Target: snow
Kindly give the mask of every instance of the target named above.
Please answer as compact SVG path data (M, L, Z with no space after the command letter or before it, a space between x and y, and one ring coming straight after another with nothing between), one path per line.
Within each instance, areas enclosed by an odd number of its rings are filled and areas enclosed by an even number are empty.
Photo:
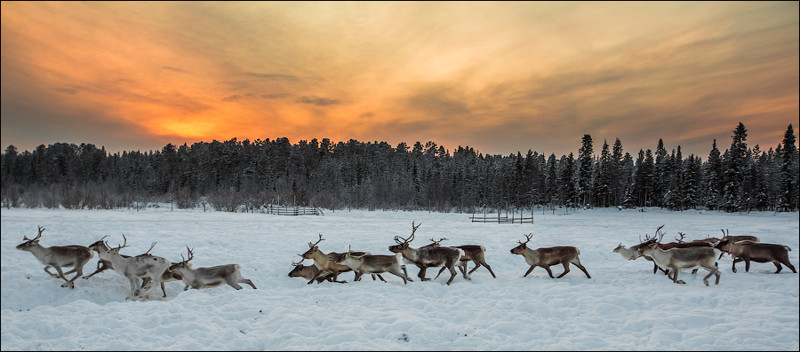
M789 245L791 262L798 267L798 213L725 213L702 211L673 212L649 208L644 212L612 208L535 213L535 224L471 223L467 214L422 212L326 211L324 216L287 217L257 213L204 212L200 209L171 211L169 207L142 210L78 210L2 209L2 350L596 350L799 350L798 277L787 268L775 276L773 264L752 263L748 273L740 262L736 275L730 271L731 260L727 255L718 262L722 272L720 285L703 286L704 269L694 276L687 270L680 274L686 285L675 285L662 274L653 275L650 261L627 261L611 250L621 241L628 247L663 224L667 240L683 232L689 240L721 235L720 228L729 229L731 235L757 235L763 242ZM168 282L166 300L155 287L150 300L128 301L129 281L110 269L87 280L78 279L75 290L61 287L62 280L49 277L32 254L14 249L25 235L34 236L38 225L46 227L40 242L45 246L80 244L88 245L108 234L110 244L122 243L122 233L129 239L123 254L143 254L153 241L159 241L151 253L177 262L188 246L195 248L194 267L239 263L242 275L254 281L257 291L244 284L239 292L227 285L183 292L183 282ZM429 244L428 238L449 238L442 245L482 244L486 249L486 259L498 277L494 280L485 268L477 269L469 282L460 275L447 287L448 272L433 281L419 282L416 267L406 266L413 281L404 286L400 278L386 273L387 284L368 277L353 283L351 271L340 276L347 284L324 283L308 285L304 279L287 277L294 261L323 233L324 239L319 245L322 252L360 250L386 255L395 235L409 236L412 220L421 225L412 246ZM522 257L509 253L531 231L530 248L572 244L580 249L580 259L593 278L589 279L575 267L562 279L551 279L541 267L523 279L528 266ZM84 266L84 276L96 270L97 254ZM432 279L439 269L429 269L427 276ZM562 273L562 266L553 266L554 275Z

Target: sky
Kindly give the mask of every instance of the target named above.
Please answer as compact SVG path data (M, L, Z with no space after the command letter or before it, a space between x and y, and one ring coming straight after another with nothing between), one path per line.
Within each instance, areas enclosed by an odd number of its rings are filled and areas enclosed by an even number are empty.
M639 149L655 149L660 137L668 151L681 146L683 154L707 157L715 138L723 151L730 146L733 129L742 121L748 131L747 144L766 150L780 143L789 124L798 130L799 11L797 2L666 2L648 3L428 2L165 2L2 2L2 149L13 144L20 151L59 142L96 144L111 152L127 150L158 150L168 143L179 145L201 141L288 138L292 143L312 139L385 141L391 144L432 141L450 150L466 145L486 154L507 154L530 150L549 155L577 154L584 133L592 136L596 155L606 139L611 146L620 137L624 150L635 156Z

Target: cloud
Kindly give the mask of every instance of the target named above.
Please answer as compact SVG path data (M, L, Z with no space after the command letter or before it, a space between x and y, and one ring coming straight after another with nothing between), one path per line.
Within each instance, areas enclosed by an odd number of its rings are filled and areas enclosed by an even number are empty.
M285 93L281 93L279 94L262 94L261 97L265 99L280 99L285 98L291 96L290 94Z
M297 103L304 104L308 104L318 106L328 106L342 103L338 100L325 98L314 96L301 96L294 101Z
M298 77L292 75L284 74L262 73L258 73L248 72L244 74L251 77L258 78L263 80L282 81L301 81Z

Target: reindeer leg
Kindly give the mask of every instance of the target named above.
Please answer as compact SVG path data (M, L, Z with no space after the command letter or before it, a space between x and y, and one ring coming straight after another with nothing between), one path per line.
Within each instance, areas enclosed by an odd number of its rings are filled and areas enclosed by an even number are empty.
M446 271L446 267L443 266L438 273L434 279L434 280L438 278L444 271L445 269Z
M421 280L422 281L427 281L431 279L429 279L425 277L426 275L427 267L425 266L421 266L420 269L418 276Z
M569 262L563 262L562 264L564 268L564 272L557 277L557 278L561 278L567 274L570 271L569 266Z
M744 260L741 258L734 258L732 265L732 272L734 273L738 272L737 271L735 267L735 264L738 262L740 262Z
M457 273L454 267L453 266L455 265L452 265L448 267L449 272L450 270L451 275L450 279L447 281L447 285L450 285L451 283L454 279L457 274Z
M479 262L475 261L476 266L471 270L469 272L470 275L482 265Z
M571 263L575 265L586 274L587 278L591 279L591 277L588 272L585 268L586 267L582 266L579 262L573 262Z
M775 273L773 274L778 274L782 269L782 268L778 261L773 261L771 262L775 265L777 269Z
M786 258L780 258L779 261L782 264L788 267L793 273L797 273L794 266L789 262L788 257Z
M163 295L163 298L166 298L167 297L165 289L165 284L162 280L161 284L160 284Z
M708 278L713 275L717 275L716 282L717 286L718 284L719 278L718 273L718 269L716 268L710 268L706 267L705 269L709 271L709 273L708 275L704 277L703 281L706 286L709 286L708 282Z
M744 262L745 260L746 272L749 272L750 263L750 259L749 257L745 257Z
M458 266L460 271L462 272L463 277L467 280L471 280L467 273L467 263L465 262L463 262L463 264Z
M490 275L491 274L493 278L496 278L496 276L489 265L484 261L482 264L490 271Z
M527 277L533 270L536 266L537 265L531 265L529 269L527 271L523 276L523 277Z
M59 278L59 275L53 273L49 270L47 270L53 266L48 265L44 267L44 271L45 271L51 276L55 278Z
M238 282L250 285L253 289L257 289L256 287L251 280L247 279L243 279Z
M554 277L551 270L550 271L549 265L546 265L542 266L547 272L550 277L553 278L555 278ZM568 267L567 269L564 274L568 271Z
M673 281L677 284L684 284L686 283L682 280L678 280L679 271L680 271L677 267L673 267L669 269L671 270L669 271L673 272L674 278L673 276Z

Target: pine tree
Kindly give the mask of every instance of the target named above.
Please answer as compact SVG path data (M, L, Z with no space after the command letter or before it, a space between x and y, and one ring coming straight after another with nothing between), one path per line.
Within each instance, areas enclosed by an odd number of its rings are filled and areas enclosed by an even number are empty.
M722 162L720 156L720 152L717 147L716 143L716 139L714 139L707 163L705 193L706 193L705 204L708 209L715 210L720 208L721 204L721 182Z
M791 123L788 127L782 142L782 150L778 156L780 159L780 187L778 197L778 210L783 211L793 211L798 209L798 179L798 150L795 145L796 139Z
M582 141L582 145L579 150L578 163L579 170L578 171L578 187L577 191L582 205L593 203L591 198L592 182L592 172L593 168L592 157L593 152L592 137L588 134L584 134Z
M746 200L744 196L745 192L744 185L747 182L746 177L746 173L748 165L747 150L747 146L745 142L747 135L747 131L744 125L740 122L733 131L731 148L725 153L724 163L725 169L723 175L723 197L724 209L728 212L736 212L744 209Z

